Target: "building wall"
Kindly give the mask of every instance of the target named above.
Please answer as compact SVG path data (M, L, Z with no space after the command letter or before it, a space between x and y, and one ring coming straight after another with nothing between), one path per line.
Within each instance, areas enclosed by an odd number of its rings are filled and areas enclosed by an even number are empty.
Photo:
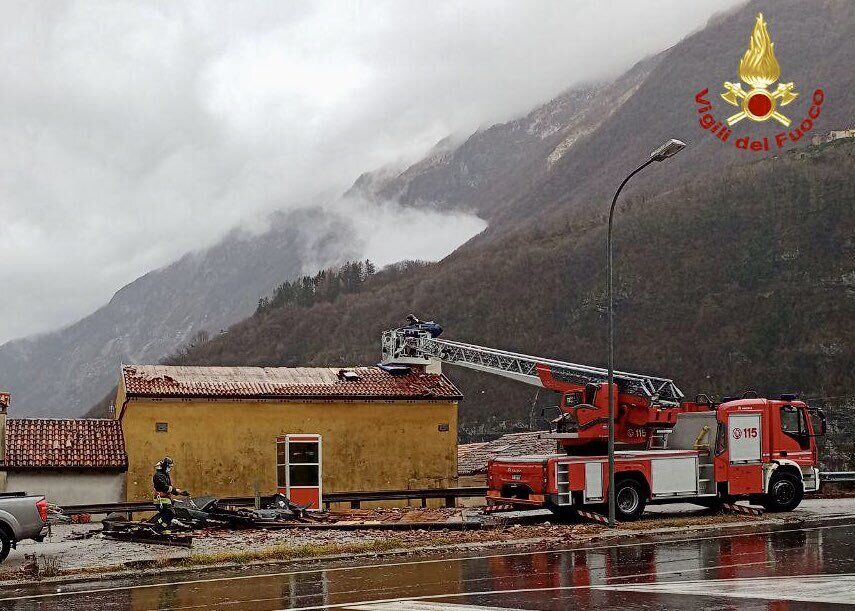
M322 475L324 492L441 487L454 486L457 472L457 403L452 401L287 401L171 399L130 399L122 412L124 393L121 387L117 399L117 413L122 419L129 464L127 476L127 500L145 500L152 496L151 479L155 463L166 455L174 458L173 480L177 486L190 490L194 495L252 496L256 486L261 494L270 494L276 490L276 436L292 433L322 434ZM167 423L167 432L156 432L156 423Z
M28 471L7 471L6 491L25 491L32 494L42 494L50 502L61 506L118 502L125 500L125 473L119 472L65 471Z
M828 137L829 140L833 140L843 138L855 137L855 129L847 129L845 130L833 130L829 132Z

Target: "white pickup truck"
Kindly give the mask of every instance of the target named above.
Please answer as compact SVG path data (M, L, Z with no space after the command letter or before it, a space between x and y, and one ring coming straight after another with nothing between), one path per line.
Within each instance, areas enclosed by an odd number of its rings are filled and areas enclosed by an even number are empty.
M47 530L48 504L44 496L34 495L28 495L23 492L10 492L8 493L0 493L0 562L6 559L11 548L16 546L19 541L26 539L32 539L39 542L43 540Z

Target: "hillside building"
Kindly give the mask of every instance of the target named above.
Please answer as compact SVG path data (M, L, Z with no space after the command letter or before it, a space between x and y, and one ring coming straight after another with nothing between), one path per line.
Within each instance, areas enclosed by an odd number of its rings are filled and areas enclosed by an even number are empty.
M174 482L196 494L226 497L283 492L296 501L321 506L324 492L454 487L457 473L457 411L460 392L445 376L408 368L357 367L348 369L318 368L203 367L139 365L122 367L115 407L115 417L123 426L128 455L127 500L149 500L153 465L166 455L174 459Z
M848 129L834 130L821 134L816 134L812 136L811 141L812 145L818 145L840 139L847 138L855 138L855 128L850 128Z
M10 492L19 491L44 495L50 502L61 506L118 502L125 499L125 473L128 465L120 422L110 420L84 419L40 419L36 418L6 419L9 400L8 394L0 394L0 442L2 449L3 462L0 466L0 491Z

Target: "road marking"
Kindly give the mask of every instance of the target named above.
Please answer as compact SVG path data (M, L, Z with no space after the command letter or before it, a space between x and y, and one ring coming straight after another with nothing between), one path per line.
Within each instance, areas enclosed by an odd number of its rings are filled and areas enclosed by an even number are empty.
M780 600L850 605L855 604L855 575L851 574L839 575L814 575L725 579L698 581L664 582L648 584L631 584L592 586L595 590L614 590L641 593L662 593L701 596L715 596L744 599Z
M489 607L473 605L456 604L448 603L434 603L418 601L400 601L402 602L370 604L363 605L358 603L354 606L344 607L349 610L360 611L526 611L522 609L500 607Z
M306 570L229 576L201 579L89 589L61 591L39 594L0 598L0 602L23 600L30 600L112 592L220 582L225 581L238 581L329 572L337 572L441 563L452 561L487 560L495 558L503 558L525 556L535 556L576 552L675 544L696 541L706 541L722 539L751 537L771 534L793 532L804 532L844 528L853 528L853 524L823 526L763 531L748 533L735 533L719 535L690 537L663 541L651 541L584 547L566 548L538 551L501 553L478 556L466 556L451 558L431 559L389 563L381 563L369 566L364 565L322 568Z

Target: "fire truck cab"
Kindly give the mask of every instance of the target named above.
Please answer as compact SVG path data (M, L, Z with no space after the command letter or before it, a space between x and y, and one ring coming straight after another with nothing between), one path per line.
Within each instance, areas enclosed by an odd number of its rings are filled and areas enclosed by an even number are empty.
M619 520L634 520L642 514L647 503L690 502L710 506L739 499L749 499L772 511L790 511L799 505L805 492L817 491L819 476L816 437L825 433L825 418L819 410L812 410L789 395L779 399L745 398L724 402L705 411L691 411L678 414L673 428L654 431L648 436L647 449L616 451L616 513ZM567 509L597 509L606 501L608 493L608 461L606 456L573 456L557 453L552 455L495 458L488 464L488 497L491 502L528 507L547 506L558 512Z

